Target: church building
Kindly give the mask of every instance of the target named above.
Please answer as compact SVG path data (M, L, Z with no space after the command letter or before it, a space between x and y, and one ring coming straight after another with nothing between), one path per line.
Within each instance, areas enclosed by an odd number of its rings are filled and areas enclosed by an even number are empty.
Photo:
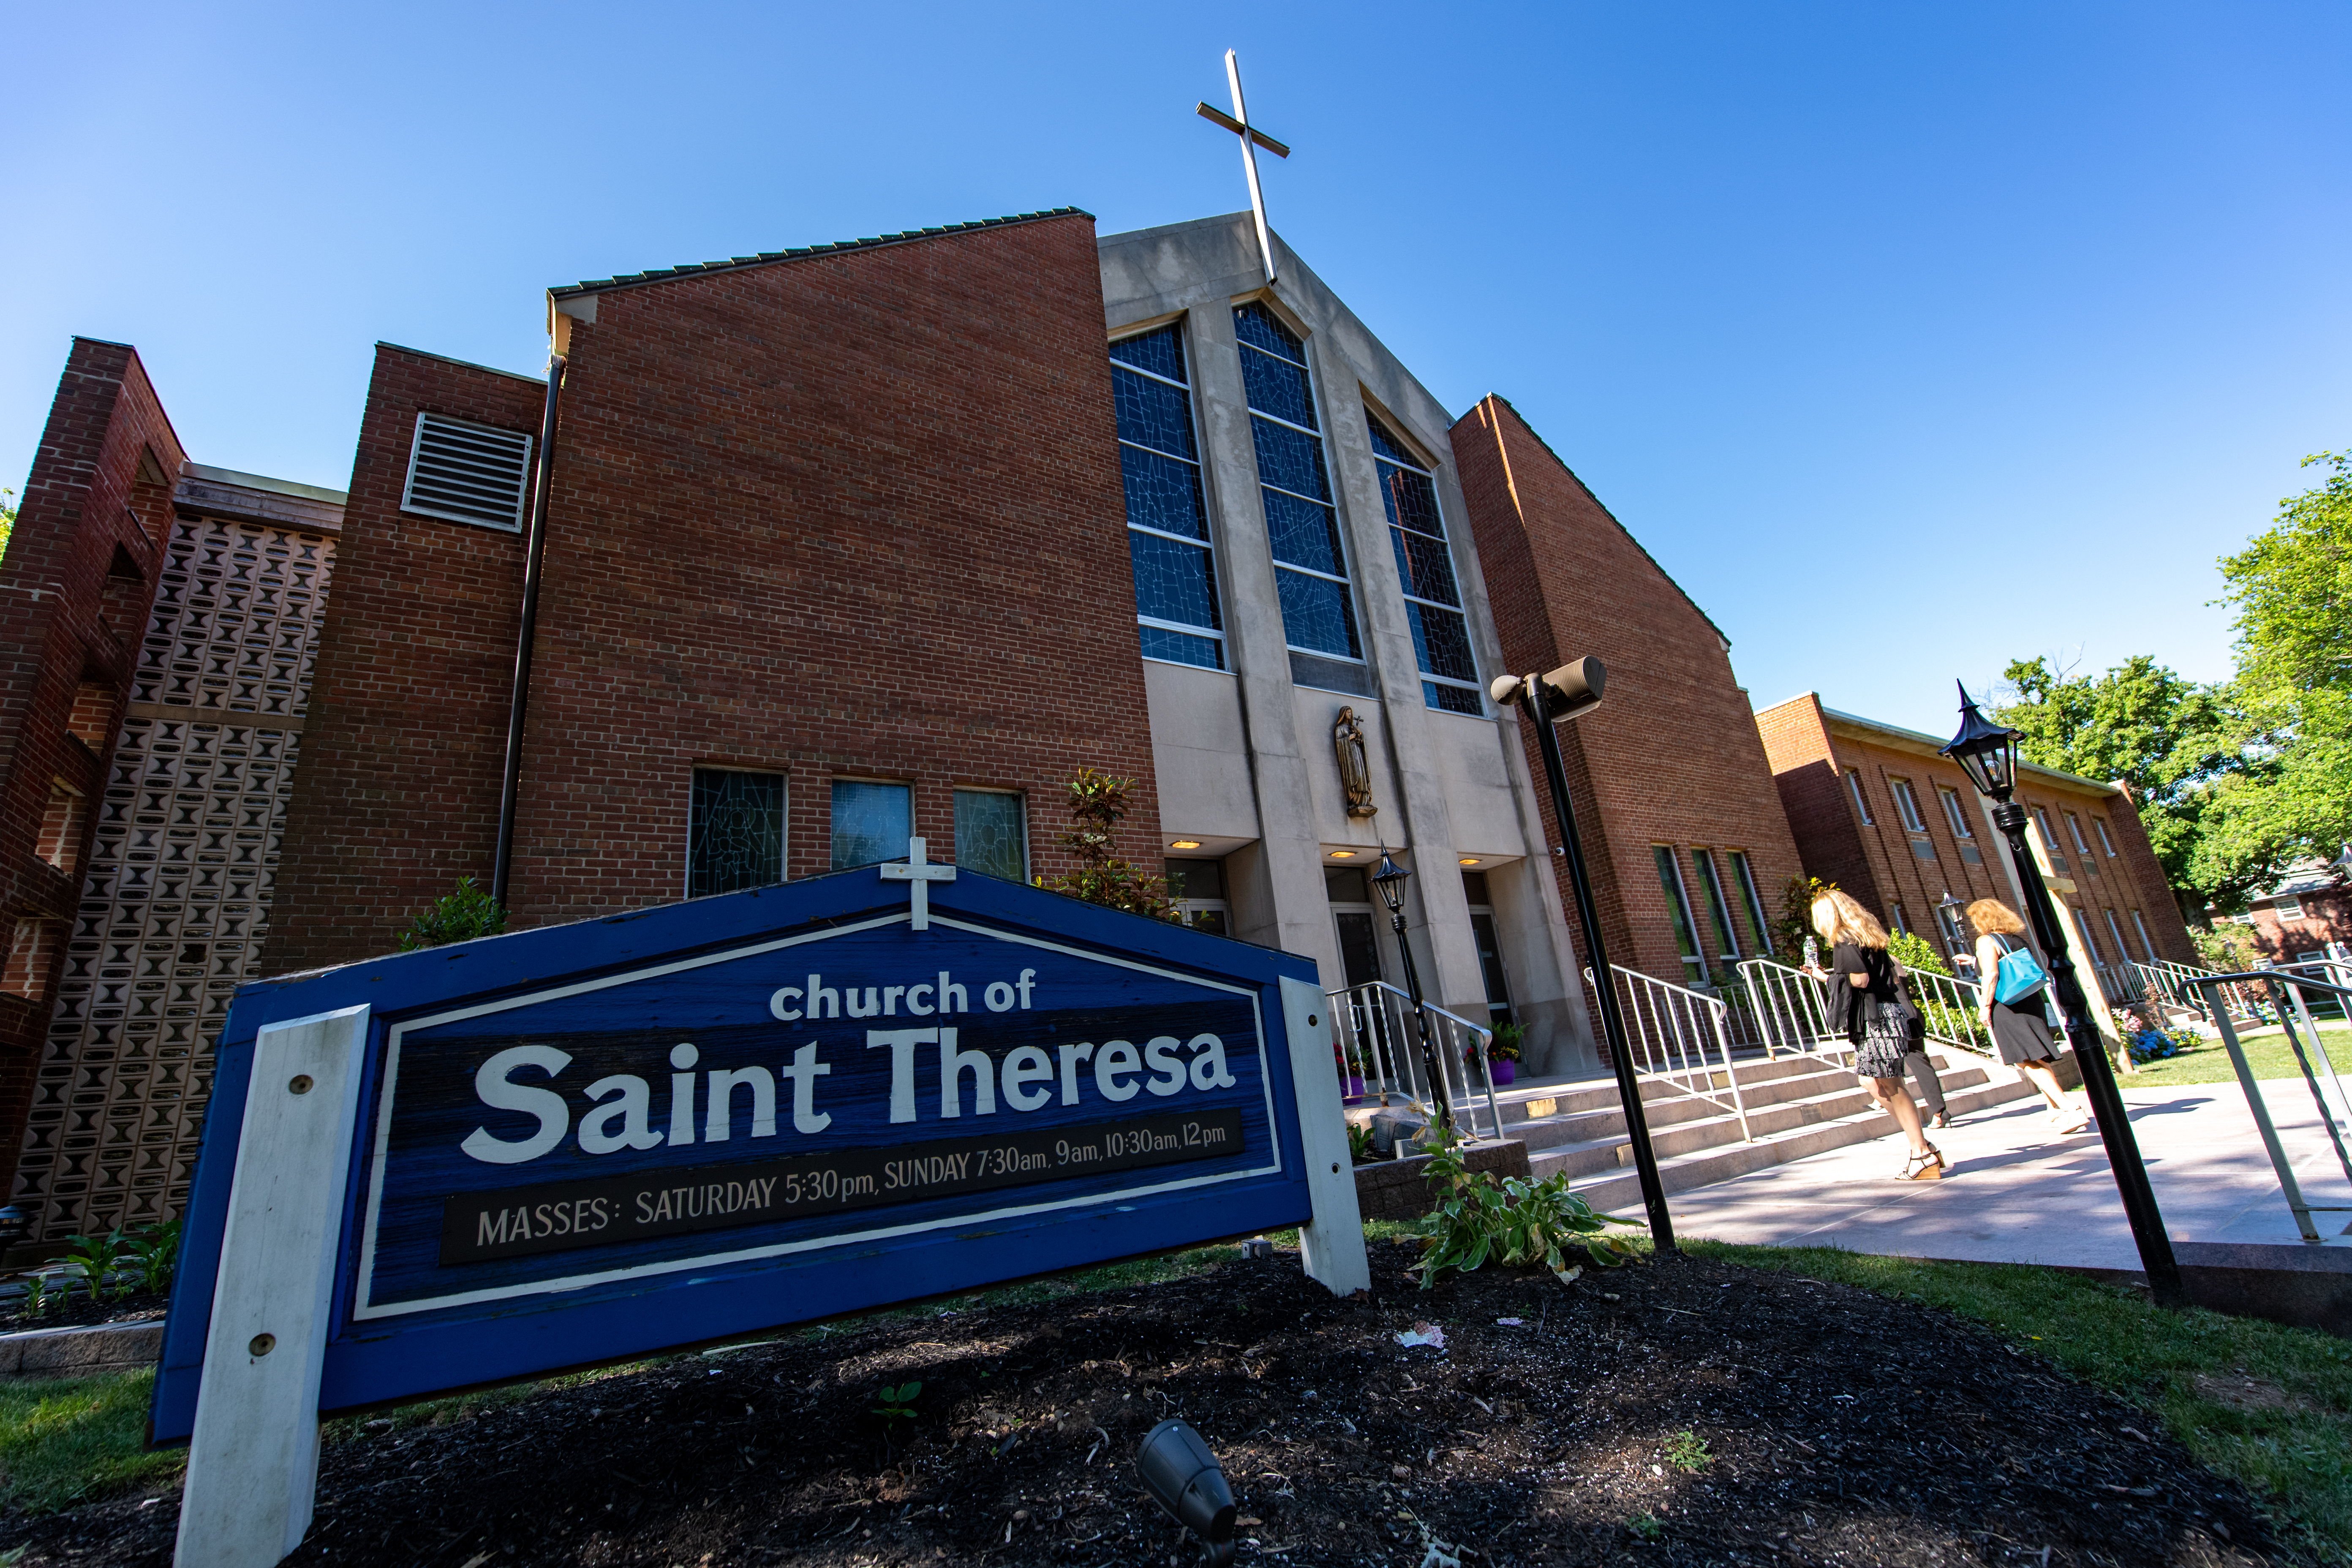
M1085 768L1134 780L1117 852L1166 876L1190 923L1315 959L1328 990L1404 977L1370 872L1386 851L1404 868L1414 965L1430 1001L1468 1019L1518 1025L1535 1074L1601 1070L1531 736L1486 694L1492 679L1595 653L1611 668L1608 702L1566 729L1571 780L1612 959L1665 982L1712 991L1771 946L1780 889L1805 868L1722 635L1502 397L1454 418L1305 263L1246 212L1105 237L1084 211L1061 209L555 287L545 300L554 374L537 377L379 343L345 492L201 465L181 446L131 346L75 340L0 575L0 879L12 944L0 990L0 1172L40 1240L169 1217L186 1191L209 1088L211 1046L239 983L381 954L463 877L499 890L516 929L572 921L906 858L912 837L960 867L1019 880L1064 874L1066 785Z

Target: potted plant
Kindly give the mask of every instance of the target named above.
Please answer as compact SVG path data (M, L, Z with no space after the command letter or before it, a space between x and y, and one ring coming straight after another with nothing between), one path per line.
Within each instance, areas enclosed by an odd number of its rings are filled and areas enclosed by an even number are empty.
M1343 1086L1343 1099L1355 1100L1364 1098L1365 1085L1359 1066L1349 1061L1340 1043L1335 1038L1333 1045L1335 1065Z
M1515 1080L1517 1062L1520 1056L1524 1039L1524 1027L1514 1023L1506 1023L1496 1026L1486 1050L1486 1058L1492 1082L1497 1086L1508 1085ZM1470 1065L1475 1065L1474 1054Z

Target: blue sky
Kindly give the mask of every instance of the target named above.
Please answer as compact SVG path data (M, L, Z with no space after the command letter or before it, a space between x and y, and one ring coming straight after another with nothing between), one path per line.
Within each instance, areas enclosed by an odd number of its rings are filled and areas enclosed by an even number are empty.
M1760 704L1813 687L1834 706L1948 732L1953 675L1986 683L2009 658L2047 652L2098 669L2143 650L2204 679L2230 668L2214 558L2264 525L2308 453L2352 446L2347 149L2352 134L2352 8L2263 5L2011 5L1051 7L20 5L10 14L11 99L0 168L12 242L0 256L0 484L20 486L71 333L137 343L196 460L342 488L375 340L535 374L544 358L542 289L552 282L1069 204L1113 233L1244 205L1233 141L1192 115L1195 99L1223 102L1221 51L1239 47L1255 118L1297 150L1266 173L1275 226L1457 414L1489 390L1507 395L1729 635L1736 668Z

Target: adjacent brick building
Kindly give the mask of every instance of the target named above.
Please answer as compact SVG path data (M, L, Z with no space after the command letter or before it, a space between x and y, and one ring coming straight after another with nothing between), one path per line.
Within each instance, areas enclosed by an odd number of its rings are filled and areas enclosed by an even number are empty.
M2250 929L2265 960L2281 965L2333 958L2352 961L2352 865L2342 859L2328 863L2308 862L2295 867L2275 885L2250 900L2247 911L2231 919Z
M1938 754L1939 739L1827 709L1816 694L1809 693L1758 712L1757 722L1807 872L1846 889L1894 928L1915 931L1947 952L1964 951L1973 941L1950 905L1990 896L2017 908L2021 900L2003 840L1990 820L1988 806L1954 763ZM2085 953L2102 973L2125 961L2196 962L2196 954L2126 788L2026 763L2016 799L2032 813L2054 895L2071 913ZM2131 993L2124 982L2104 987L2111 997Z
M1801 864L1748 700L1728 661L1729 640L1504 398L1488 395L1453 426L1452 437L1507 667L1515 672L1545 671L1578 656L1597 656L1610 671L1604 703L1559 729L1564 759L1612 962L1699 988L1737 983L1740 960L1770 954L1782 889ZM1547 832L1558 836L1547 798L1543 806Z

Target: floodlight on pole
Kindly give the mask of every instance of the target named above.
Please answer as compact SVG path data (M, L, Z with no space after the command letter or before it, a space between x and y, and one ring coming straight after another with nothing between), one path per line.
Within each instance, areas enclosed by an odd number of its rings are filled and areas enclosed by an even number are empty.
M1577 826L1556 724L1591 711L1601 702L1608 674L1600 658L1585 656L1543 674L1498 677L1488 689L1497 704L1517 703L1535 731L1562 840L1558 851L1564 858L1591 969L1592 985L1619 1092L1654 1244L1660 1252L1675 1250L1672 1222L1648 1130L1642 1094Z
M1990 817L2004 836L2027 909L2023 911L2043 956L2069 1047L2074 1052L2155 1301L2168 1307L2189 1305L2185 1286L2112 1068L2095 1027L2047 884L2026 840L2028 812L2012 799L2019 775L2019 731L1987 720L1961 685L1961 729L1941 751L1958 763L1977 789L1994 804ZM1977 984L1989 987L1998 984L1998 974L1982 974Z

